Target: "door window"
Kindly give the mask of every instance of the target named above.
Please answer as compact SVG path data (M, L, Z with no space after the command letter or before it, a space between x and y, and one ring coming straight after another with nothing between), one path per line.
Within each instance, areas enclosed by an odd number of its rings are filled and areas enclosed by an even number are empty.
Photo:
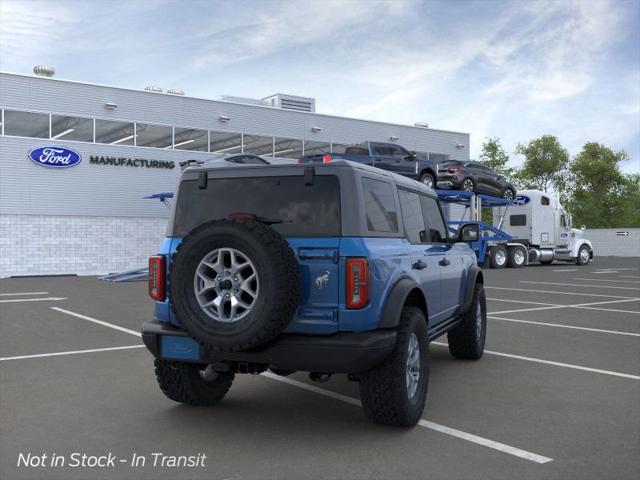
M401 210L405 233L408 240L414 244L424 243L426 231L419 194L401 189L400 189L398 191L400 200Z
M409 155L408 151L403 148L404 147L393 145L391 145L388 147L390 151L392 156L403 158Z
M362 178L362 185L364 197L366 219L368 230L374 232L394 233L398 231L397 215L392 187L389 183L383 181L366 178Z
M441 243L446 242L448 237L446 228L441 211L437 202L434 198L422 195L420 197L425 226L426 224L426 236L425 241L429 243Z

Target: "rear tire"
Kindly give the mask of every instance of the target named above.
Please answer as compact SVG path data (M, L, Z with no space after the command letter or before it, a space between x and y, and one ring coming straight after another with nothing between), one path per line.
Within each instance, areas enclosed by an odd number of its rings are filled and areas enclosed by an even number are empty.
M448 332L448 340L450 353L456 358L465 359L476 360L482 357L485 345L487 320L486 319L486 298L483 285L477 282L474 287L473 297L470 309L463 315L461 323L452 330Z
M428 339L425 315L423 311L415 307L403 307L398 332L397 342L391 355L377 366L360 376L360 393L363 409L367 417L374 422L388 425L410 427L415 425L421 417L424 409L428 387L429 363Z
M508 252L508 267L513 268L518 268L522 267L526 264L527 252L521 247L509 247Z
M474 192L475 190L475 185L474 181L470 178L465 178L462 183L461 186L462 190L468 192Z
M420 182L424 184L430 188L435 188L435 180L434 176L430 173L425 173L420 176Z
M501 269L505 267L507 263L508 259L508 255L507 250L504 246L500 245L495 245L490 248L490 264L491 268L496 269Z
M220 373L214 372L206 365L155 359L155 372L158 383L165 396L177 402L197 406L204 406L216 404L226 395L234 379L234 373Z

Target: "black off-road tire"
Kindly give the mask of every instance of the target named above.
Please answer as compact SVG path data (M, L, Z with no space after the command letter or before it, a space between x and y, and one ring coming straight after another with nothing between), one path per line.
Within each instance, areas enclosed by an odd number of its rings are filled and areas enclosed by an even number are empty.
M508 254L507 250L504 246L500 245L495 245L490 247L490 264L491 268L495 269L499 269L504 268L507 264L508 258ZM501 257L499 251L504 255L504 262L500 262Z
M235 374L230 372L216 373L208 372L212 378L208 379L200 373L208 367L204 365L155 359L155 372L158 383L163 393L170 399L180 403L197 406L206 406L216 404L225 396L232 384Z
M360 393L363 409L367 417L374 422L388 425L410 427L415 425L421 417L424 409L428 387L429 363L429 357L426 319L423 311L415 307L403 307L398 332L397 342L390 356L374 368L359 376ZM407 381L407 371L408 349L412 332L417 336L420 356L420 374L415 395L410 399Z
M425 184L431 188L434 189L436 188L436 180L433 174L432 174L428 172L424 172L420 177L419 181L424 184ZM426 182L430 179L430 185Z
M284 238L267 225L253 220L216 220L199 226L185 237L173 258L170 275L170 295L177 317L188 334L207 347L221 351L234 351L245 350L271 341L285 329L295 314L301 293L301 283L299 267L294 253ZM198 303L194 290L194 277L197 266L206 255L218 248L234 248L244 253L255 266L260 283L257 298L249 313L235 322L219 322L205 313Z
M461 322L453 329L448 332L448 341L450 353L457 358L475 360L482 358L485 344L487 323L486 314L486 298L483 285L477 282L474 287L473 297L470 309L464 314Z

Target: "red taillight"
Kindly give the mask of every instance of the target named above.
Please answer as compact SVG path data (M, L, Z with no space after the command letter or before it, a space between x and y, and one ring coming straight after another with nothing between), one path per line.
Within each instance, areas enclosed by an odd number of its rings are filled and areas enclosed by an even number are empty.
M149 258L149 268L148 291L151 298L157 301L165 301L165 256L160 255L158 256L153 256Z
M448 171L450 173L455 173L459 171L461 169L457 168L449 168Z
M325 153L323 156L323 163L328 163L332 161L330 153Z
M348 258L346 262L346 307L352 309L358 309L366 306L369 300L369 268L368 259L364 258Z

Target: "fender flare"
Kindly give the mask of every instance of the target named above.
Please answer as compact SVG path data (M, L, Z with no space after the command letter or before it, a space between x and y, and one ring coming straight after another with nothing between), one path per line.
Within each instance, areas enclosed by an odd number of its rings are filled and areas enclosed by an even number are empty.
M398 326L403 305L404 305L409 295L414 289L418 289L422 293L419 284L408 278L402 278L393 286L386 302L378 328L394 328Z
M580 248L584 245L586 245L589 249L591 253L591 256L593 256L593 247L591 242L587 239L579 239L573 246L572 250L571 251L571 256L573 257L577 257Z
M423 174L428 173L432 175L434 179L434 181L437 181L437 175L435 171L429 166L426 166L419 171L418 178L422 177Z
M480 268L476 265L472 265L467 275L463 302L461 306L460 313L463 314L467 312L470 309L473 297L475 283L484 283L483 274Z

